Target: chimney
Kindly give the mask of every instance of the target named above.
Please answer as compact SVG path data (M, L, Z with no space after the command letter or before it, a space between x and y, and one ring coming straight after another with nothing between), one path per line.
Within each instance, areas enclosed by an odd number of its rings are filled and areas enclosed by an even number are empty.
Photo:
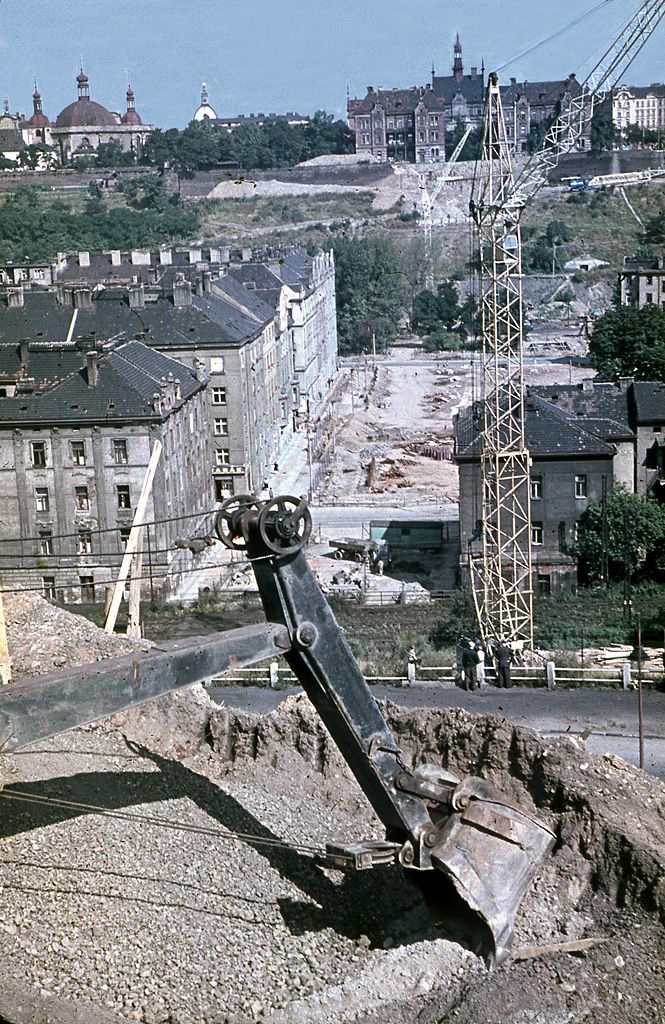
M79 267L90 267L90 255L89 251L78 251L78 263Z
M202 296L204 293L204 289L203 274L197 274L195 284L195 288L197 296Z
M195 264L201 260L201 248L189 248L189 260L190 264Z
M121 266L121 252L118 250L113 250L110 252L111 264L113 266Z
M515 77L511 77L510 80L511 85L513 85L513 86L517 84L517 80Z
M241 259L243 262L247 262L251 261L252 257L252 247L243 247L241 250Z
M145 295L143 283L134 283L129 286L128 293L129 307L132 309L141 309L145 307Z
M370 85L371 86L367 86L367 93L369 94L373 94L374 92L374 87Z
M168 249L161 249L159 252L159 259L160 265L165 266L171 266L173 261L172 256L172 251L169 247Z
M90 287L74 288L73 295L73 304L76 309L91 309L92 305L92 293Z
M204 270L201 276L203 288L204 293L210 293L212 290L212 274L210 270Z
M158 414L162 414L162 397L160 392L154 392L152 398L152 404L154 412Z
M207 379L205 360L195 356L193 366L196 379L201 382Z
M219 248L211 247L209 250L209 259L210 263L217 263L221 262L221 251Z
M230 261L230 247L226 246L227 247L221 247L219 251L220 254L219 259L221 263L228 264Z
M21 367L27 367L29 362L29 339L21 339L19 344L20 360Z
M18 287L8 288L6 293L7 297L7 304L9 308L13 308L15 309L24 307L24 293L23 288L20 284Z
M587 378L582 381L582 391L588 393L592 392L594 388L593 379L591 378Z
M478 71L477 66L472 66L471 69L471 78L475 80L478 76Z
M97 351L88 351L86 359L87 381L88 387L96 387L98 380L98 361L99 355Z
M174 383L174 396L176 401L182 400L181 382L179 378L175 378Z
M178 308L189 306L192 304L192 291L189 283L182 274L178 274L175 279L173 289L173 297L174 305Z
M131 264L137 266L150 266L151 262L151 254L149 250L131 250Z

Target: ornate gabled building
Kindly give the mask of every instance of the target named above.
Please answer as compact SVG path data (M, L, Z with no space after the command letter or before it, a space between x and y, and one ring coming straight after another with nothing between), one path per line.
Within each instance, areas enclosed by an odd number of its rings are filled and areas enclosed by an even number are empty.
M406 89L376 90L370 85L364 99L348 99L347 118L350 129L355 133L356 153L374 156L382 161L405 161L415 163L430 163L445 161L445 120L443 100L435 95L429 85L424 87L414 87Z
M615 127L622 131L634 125L644 130L662 132L665 128L665 84L659 83L653 83L648 86L632 86L622 85L614 90L612 98L612 116Z
M573 72L565 80L530 82L526 81L519 83L515 77L510 79L510 84L502 87L501 92L508 136L513 152L520 153L526 151L528 138L533 127L546 122L561 111L566 110L572 100L577 100L584 95L584 87L577 79ZM577 150L588 151L590 147L590 119L587 129L583 132L576 145Z
M58 150L60 161L64 165L81 156L93 156L99 145L113 141L119 144L124 151L131 151L140 157L146 139L155 126L144 124L135 107L135 96L130 84L126 94L126 111L122 116L109 110L101 104L91 99L89 78L82 69L77 77L77 100L67 106L59 113L51 130L52 139Z
M458 33L454 46L454 56L451 76L437 76L433 66L432 71L432 90L435 95L443 100L447 127L451 130L460 119L466 126L477 127L482 124L485 100L484 63L481 65L480 74L476 66L472 66L469 74L465 75L462 54L462 46Z

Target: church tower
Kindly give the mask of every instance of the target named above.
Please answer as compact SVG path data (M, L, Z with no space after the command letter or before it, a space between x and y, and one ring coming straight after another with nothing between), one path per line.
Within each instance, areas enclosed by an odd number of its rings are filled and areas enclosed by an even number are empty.
M463 72L462 47L459 36L457 32L454 48L453 77L456 82L461 82L464 76Z

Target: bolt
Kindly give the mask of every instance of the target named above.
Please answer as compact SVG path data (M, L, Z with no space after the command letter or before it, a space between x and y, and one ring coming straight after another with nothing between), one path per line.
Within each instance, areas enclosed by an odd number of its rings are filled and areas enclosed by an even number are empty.
M427 848L431 848L435 846L438 840L438 835L436 831L431 831L425 835L423 840L424 844Z
M396 783L399 788L405 788L409 785L410 777L406 772L402 772L397 775Z
M297 633L298 642L304 647L308 647L313 645L317 638L317 630L313 624L305 624L300 626Z
M412 847L408 846L402 849L401 858L402 863L408 865L413 863L414 859L414 852Z

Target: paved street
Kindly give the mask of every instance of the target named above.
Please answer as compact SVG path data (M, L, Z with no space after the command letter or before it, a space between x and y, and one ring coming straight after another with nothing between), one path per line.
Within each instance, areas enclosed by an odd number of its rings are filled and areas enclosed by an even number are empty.
M637 716L637 695L634 691L612 690L579 690L513 689L500 691L488 686L479 692L470 693L451 687L418 687L411 689L376 687L371 690L378 699L390 699L406 707L463 707L472 712L502 714L511 722L537 730L547 736L573 735L592 730L585 747L593 754L613 753L636 765L638 761ZM646 692L644 696L646 771L665 781L665 693ZM278 692L260 688L222 688L209 691L216 701L239 710L256 713L269 713L289 694L300 692L296 689Z

